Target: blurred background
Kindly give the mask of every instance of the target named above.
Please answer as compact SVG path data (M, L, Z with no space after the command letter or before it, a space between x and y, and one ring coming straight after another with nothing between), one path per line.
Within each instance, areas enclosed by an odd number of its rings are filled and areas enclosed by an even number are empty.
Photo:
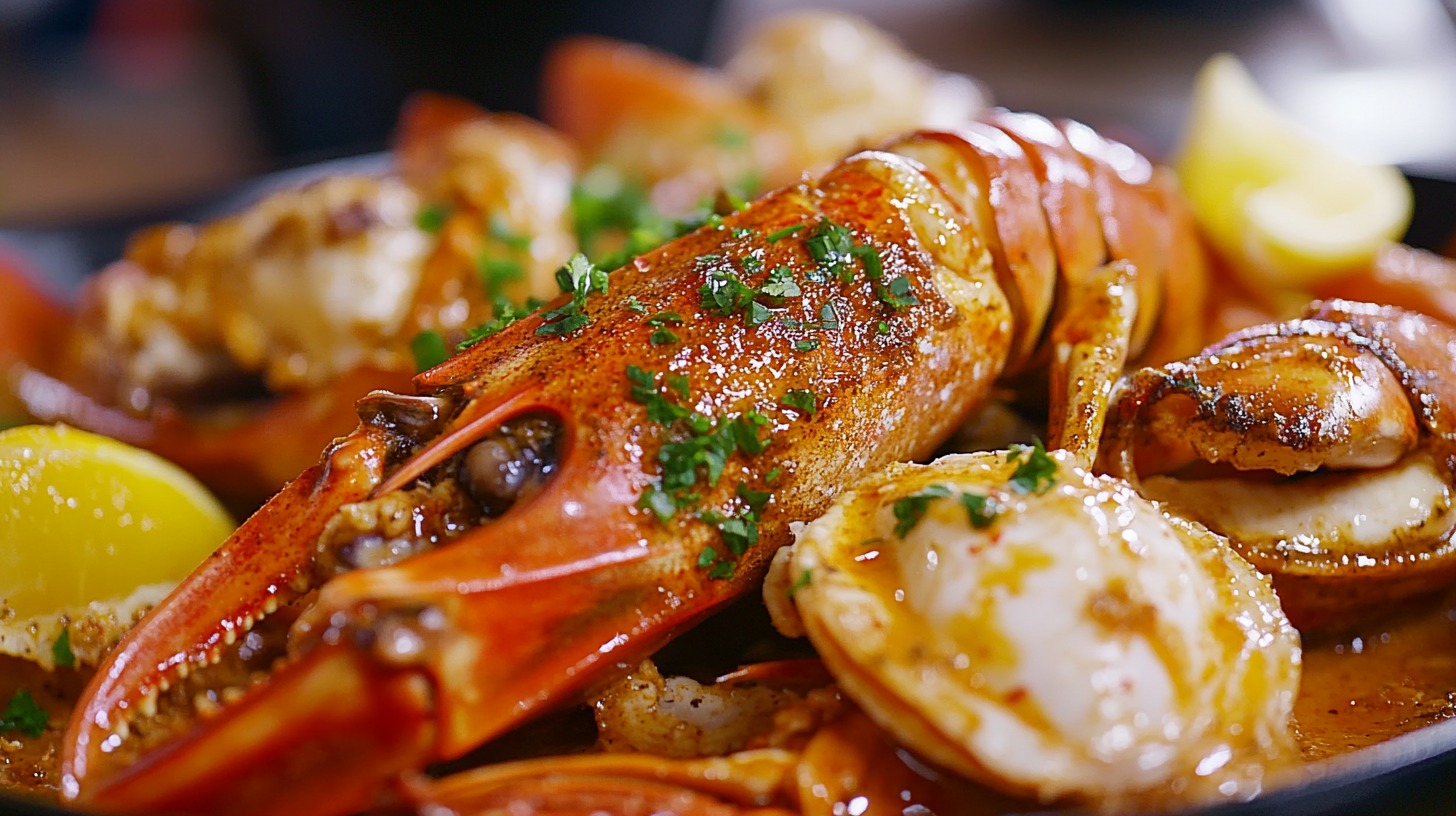
M1201 0L1086 3L1075 0L850 0L816 4L773 0L561 0L405 3L380 0L0 0L0 226L110 225L112 233L213 196L261 172L385 148L403 98L416 88L455 92L495 109L536 112L541 57L555 39L573 32L595 32L646 43L692 59L721 62L756 21L787 9L828 5L866 15L933 63L977 77L1001 105L1082 119L1153 154L1164 155L1174 148L1194 73L1211 54L1227 50L1239 55L1280 107L1348 152L1427 176L1456 178L1456 0Z

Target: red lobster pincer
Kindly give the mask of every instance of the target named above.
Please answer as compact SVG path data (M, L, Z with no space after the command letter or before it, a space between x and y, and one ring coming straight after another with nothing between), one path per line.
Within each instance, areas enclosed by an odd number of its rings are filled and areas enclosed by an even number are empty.
M415 379L416 396L374 392L358 403L362 423L251 518L111 653L80 702L64 743L63 792L88 805L119 812L343 813L374 804L391 780L436 760L456 757L618 671L756 584L795 521L815 519L845 486L888 463L927 456L985 399L997 378L1050 368L1051 444L1084 454L1099 436L1110 386L1130 356L1165 360L1192 352L1199 343L1204 270L1192 226L1165 175L1132 151L1076 124L1000 112L965 131L917 133L843 160L818 179L783 188L607 275L576 258L558 276L567 294Z

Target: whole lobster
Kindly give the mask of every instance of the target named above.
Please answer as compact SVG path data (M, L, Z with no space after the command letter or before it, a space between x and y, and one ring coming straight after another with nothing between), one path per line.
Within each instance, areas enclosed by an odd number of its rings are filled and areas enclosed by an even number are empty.
M887 463L929 455L1002 378L1050 368L1050 443L1086 458L1095 447L1112 382L1130 355L1161 361L1191 353L1199 342L1204 270L1190 222L1165 176L1137 154L1076 124L1002 112L961 131L916 133L846 159L818 178L779 190L607 275L577 260L558 274L567 294L415 379L418 397L375 391L358 404L363 422L249 520L110 654L80 702L65 738L62 787L66 797L117 812L341 813L369 805L390 778L468 750L600 681L755 585L795 522L814 518L850 483ZM248 683L212 675L260 650L255 624L269 616L291 623L285 657L247 690L217 688ZM192 716L193 697L220 701L217 712Z

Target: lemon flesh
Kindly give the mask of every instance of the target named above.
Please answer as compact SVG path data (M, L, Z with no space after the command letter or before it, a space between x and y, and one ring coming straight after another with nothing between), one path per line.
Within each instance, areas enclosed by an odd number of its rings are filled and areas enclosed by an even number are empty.
M142 613L158 600L229 536L234 524L218 502L191 476L157 456L101 436L69 428L30 425L0 431L0 653L29 658L51 669L53 643L65 629L76 659L92 663Z
M1303 288L1369 262L1383 244L1401 237L1411 217L1412 193L1397 167L1364 164L1344 156L1303 132L1276 110L1235 57L1220 54L1207 63L1197 78L1190 117L1176 164L1177 173L1201 227L1251 287Z

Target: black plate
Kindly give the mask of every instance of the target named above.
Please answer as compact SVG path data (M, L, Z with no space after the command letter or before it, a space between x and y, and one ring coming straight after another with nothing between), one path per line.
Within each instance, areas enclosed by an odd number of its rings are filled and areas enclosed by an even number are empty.
M1252 801L1184 811L1184 816L1332 816L1336 814L1360 814L1364 816L1433 816L1456 813L1456 720L1441 722L1371 747L1311 767L1308 781L1280 789ZM119 255L128 231L156 218L57 230L0 230L0 241L31 255L39 266L48 257L67 259L72 266L52 272L52 277L63 284L75 282L87 270L74 268L79 259L90 259L92 270ZM292 169L260 178L219 199L171 213L165 217L198 221L237 209L272 189L333 173L375 171L388 164L385 154L374 154ZM1415 198L1415 216L1405 240L1412 245L1429 248L1443 247L1456 236L1456 181L1411 177ZM21 816L73 816L78 812L0 794L0 813Z

